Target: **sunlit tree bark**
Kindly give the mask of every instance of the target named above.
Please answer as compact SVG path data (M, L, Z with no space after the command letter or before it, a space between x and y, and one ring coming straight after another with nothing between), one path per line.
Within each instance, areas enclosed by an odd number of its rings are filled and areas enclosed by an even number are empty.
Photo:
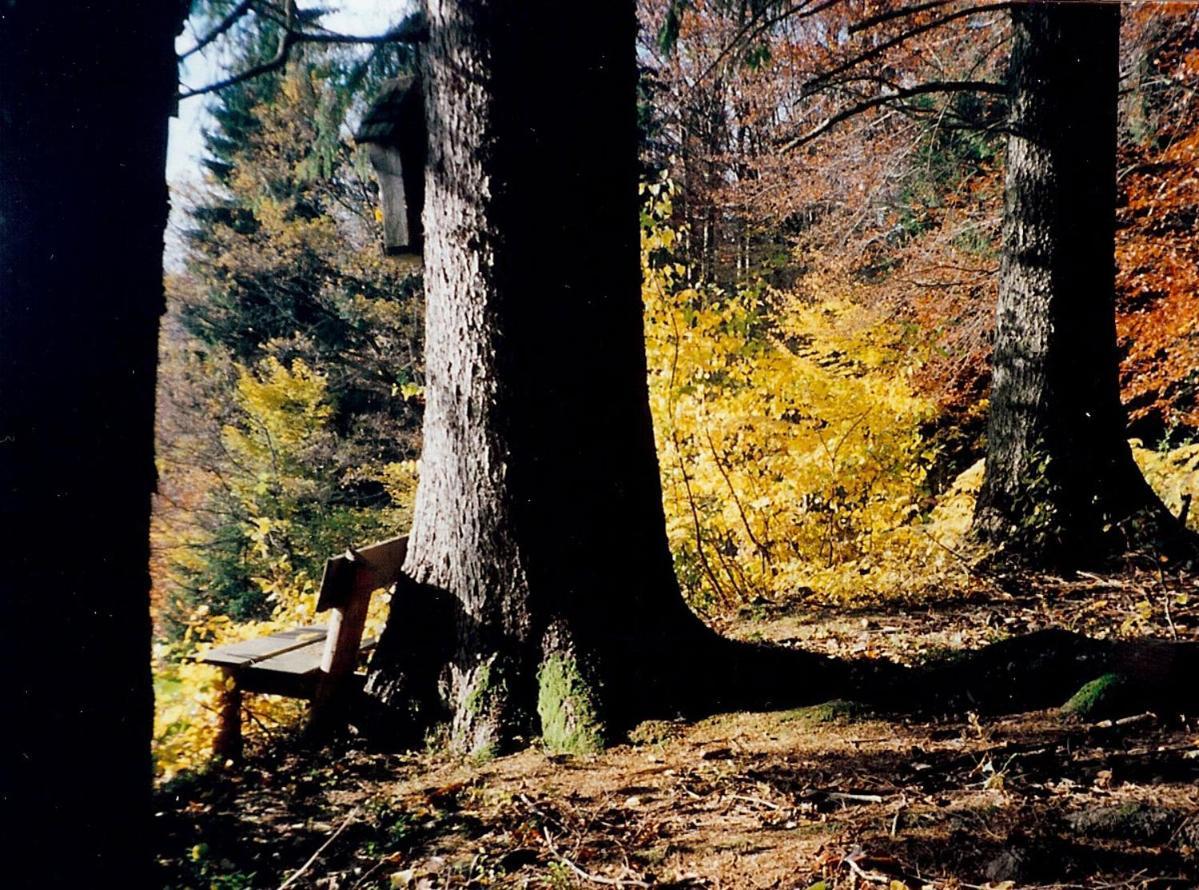
M1120 401L1114 310L1114 260L1117 86L1120 19L1119 4L1070 2L1015 4L1003 256L993 360L993 377L985 477L973 521L976 535L1008 556L1035 563L1074 566L1148 544L1169 549L1179 545L1181 528L1146 484L1133 460L1125 436L1125 415Z
M445 0L428 4L430 41L424 52L430 148L426 195L427 374L424 452L406 573L373 666L369 691L414 729L448 716L456 748L478 753L539 733L550 746L571 751L596 746L617 726L649 713L769 697L767 686L808 694L796 667L825 663L821 658L788 652L787 670L761 670L765 685L740 688L737 676L776 657L722 642L689 611L678 590L668 549L648 401L640 287L633 1L600 0L567 6L544 0L520 4Z

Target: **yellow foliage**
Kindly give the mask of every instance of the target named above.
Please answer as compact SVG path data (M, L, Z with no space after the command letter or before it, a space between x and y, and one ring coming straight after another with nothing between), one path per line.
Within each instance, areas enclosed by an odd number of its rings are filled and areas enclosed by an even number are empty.
M383 485L391 501L398 504L406 504L411 503L415 496L417 480L417 465L415 461L386 462L374 473L374 477Z
M1173 513L1179 516L1185 496L1191 498L1191 506L1187 513L1188 527L1199 532L1199 444L1183 445L1168 451L1157 451L1144 448L1139 440L1130 440L1134 458L1150 485Z
M700 608L727 607L752 598L817 594L834 600L911 592L953 568L954 557L919 528L927 497L926 475L935 457L920 428L934 418L935 406L911 387L911 373L922 357L910 331L851 301L831 283L812 277L805 284L819 299L765 290L732 294L686 282L687 269L667 258L677 236L663 221L669 217L671 188L663 184L643 189L648 205L643 233L643 288L651 394L669 535L680 580L692 603Z
M265 594L272 610L271 620L239 623L202 605L189 614L183 639L175 647L161 646L155 658L156 713L153 751L159 779L168 779L180 772L204 768L209 762L217 731L222 675L218 669L192 662L193 656L207 649L316 622L317 580L292 564L296 554L322 546L321 541L307 540L292 518L298 496L311 481L298 471L300 454L323 434L330 417L325 379L298 359L289 368L269 357L254 372L239 367L235 398L244 423L223 428L222 441L246 473L228 484L250 514L247 532L257 559L253 583ZM274 696L253 696L242 700L250 719L243 721L248 740L276 728L293 727L305 712L303 702ZM400 462L364 468L356 478L380 482L391 497L397 516L408 513L416 485L416 463ZM390 596L376 591L367 616L366 636L378 636L385 622Z
M272 356L264 360L257 375L245 368L238 368L237 397L247 415L255 420L254 427L248 432L231 426L224 429L226 446L249 459L269 465L277 461L281 451L298 447L322 428L332 412L325 402L326 384L324 377L311 370L302 360L295 359L290 370Z

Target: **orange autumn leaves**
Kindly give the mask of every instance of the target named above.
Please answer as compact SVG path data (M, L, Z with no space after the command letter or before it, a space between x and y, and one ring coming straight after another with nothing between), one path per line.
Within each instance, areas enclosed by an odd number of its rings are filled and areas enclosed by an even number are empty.
M1199 153L1199 132L1191 131L1139 166L1126 178L1126 205L1121 209L1124 226L1119 233L1117 250L1119 306L1118 331L1124 353L1121 387L1133 421L1147 419L1169 430L1179 427L1199 428L1199 404L1195 403L1199 383L1199 240L1195 238L1199 211L1199 180L1195 164Z

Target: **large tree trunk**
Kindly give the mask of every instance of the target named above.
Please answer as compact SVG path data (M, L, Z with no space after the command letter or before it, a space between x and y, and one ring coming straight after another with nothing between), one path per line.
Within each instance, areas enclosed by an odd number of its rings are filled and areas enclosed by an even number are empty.
M1017 3L1012 10L1014 37L1010 74L1011 91L1003 255L993 361L993 376L985 476L973 520L976 535L1008 556L1034 563L1071 566L1094 561L1147 544L1177 546L1181 529L1144 481L1125 441L1125 416L1120 402L1114 308L1114 260L1116 127L1120 14L1118 3Z
M430 147L426 197L427 387L421 477L405 572L412 585L401 592L375 661L371 690L394 705L451 711L455 747L477 753L540 730L561 748L598 744L611 709L652 694L648 662L704 633L678 597L665 537L647 395L639 284L633 5L632 1L486 3L481 0L430 0L425 79ZM404 613L439 595L447 605L452 636L431 660L429 615L414 626Z
M5 534L0 581L0 668L6 687L0 720L10 751L1 767L4 883L10 886L150 886L151 691L148 555L148 516L154 479L153 424L157 329L162 305L162 252L167 200L164 175L167 127L176 81L173 41L186 7L181 3L111 4L9 0L0 14L0 522Z
M699 671L718 640L688 609L678 592L666 539L658 471L648 404L639 269L633 0L591 0L582 3L431 0L424 75L430 145L425 217L427 387L421 476L405 571L367 688L412 732L449 717L454 747L471 753L493 750L538 732L552 749L579 750L600 744L611 727L659 709L686 708L688 695L722 699ZM735 668L720 677L731 691ZM791 672L789 688L803 686Z

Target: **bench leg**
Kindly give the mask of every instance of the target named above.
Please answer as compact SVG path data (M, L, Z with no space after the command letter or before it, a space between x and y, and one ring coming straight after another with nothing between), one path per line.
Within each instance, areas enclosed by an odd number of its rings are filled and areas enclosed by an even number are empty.
M222 760L240 760L243 751L241 717L242 694L236 675L233 671L226 670L222 672L224 681L220 699L218 732L214 745L214 754Z
M351 680L359 658L361 642L369 604L369 591L358 591L343 608L334 608L331 614L321 668L311 708L308 729L308 735L319 738L330 734L344 727L352 686Z

